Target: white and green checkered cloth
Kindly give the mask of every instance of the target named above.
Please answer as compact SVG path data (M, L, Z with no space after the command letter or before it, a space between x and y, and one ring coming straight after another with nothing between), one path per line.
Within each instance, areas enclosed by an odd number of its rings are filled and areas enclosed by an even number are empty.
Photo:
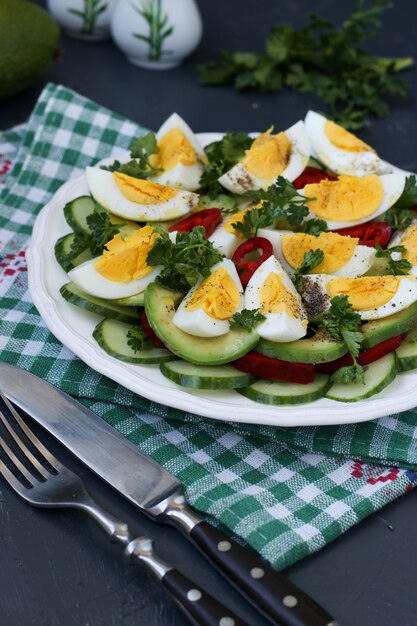
M43 324L28 292L25 252L36 215L57 189L70 178L79 176L86 166L108 155L114 147L127 148L132 138L143 132L141 127L60 86L48 85L42 94L27 124L0 134L0 358L40 376L76 397L179 478L184 484L188 501L213 523L243 539L277 568L282 568L318 550L365 517L412 488L417 482L417 412L411 411L362 424L326 427L284 428L239 425L206 419L157 404L134 394L92 370L59 343Z

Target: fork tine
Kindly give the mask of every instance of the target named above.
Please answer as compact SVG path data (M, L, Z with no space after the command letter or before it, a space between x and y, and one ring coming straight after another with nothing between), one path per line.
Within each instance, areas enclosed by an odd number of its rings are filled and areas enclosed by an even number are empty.
M62 466L59 462L41 442L28 427L14 407L0 390L0 396L26 436L31 442L40 454L57 472L61 470ZM18 437L15 431L11 432L9 423L3 420L10 433L15 439L16 443L21 447L20 444L22 444L31 457L31 462L34 463L40 473L46 478L41 470L42 466L38 467L39 463L23 443L16 440L15 435Z
M15 466L23 476L24 476L31 486L34 486L34 483L40 483L26 468L21 462L8 445L1 436L0 438L0 446L9 459Z
M9 484L11 488L21 495L23 495L21 491L26 491L26 487L18 479L9 469L2 460L0 457L0 473L3 477Z

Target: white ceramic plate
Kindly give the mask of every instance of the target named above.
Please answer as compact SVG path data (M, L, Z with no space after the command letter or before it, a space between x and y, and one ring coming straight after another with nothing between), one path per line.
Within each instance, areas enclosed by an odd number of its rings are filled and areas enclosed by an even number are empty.
M90 367L136 393L156 402L214 419L257 424L286 426L343 424L369 420L412 408L416 405L415 389L417 385L417 371L399 375L391 385L381 393L365 401L354 403L341 403L323 398L308 404L277 407L259 404L245 398L232 390L210 391L186 390L165 378L160 372L158 366L144 366L124 363L108 355L100 348L92 337L92 332L101 317L73 306L61 297L58 289L69 280L66 274L55 260L54 247L57 238L71 231L63 216L63 206L69 201L88 192L85 176L81 176L64 184L40 213L36 221L27 255L31 296L45 323L52 333ZM203 146L220 138L221 134L205 133L198 136Z

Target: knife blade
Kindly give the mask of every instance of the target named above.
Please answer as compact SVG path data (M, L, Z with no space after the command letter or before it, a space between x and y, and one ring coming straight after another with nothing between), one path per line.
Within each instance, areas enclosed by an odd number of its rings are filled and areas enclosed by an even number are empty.
M49 383L26 371L0 361L0 388L8 398L44 428L90 469L147 515L158 521L171 523L178 527L257 608L274 623L279 623L285 626L338 626L330 614L288 579L274 570L256 554L240 546L216 528L212 527L187 506L180 481L152 459L146 455L98 416L67 394L59 390Z

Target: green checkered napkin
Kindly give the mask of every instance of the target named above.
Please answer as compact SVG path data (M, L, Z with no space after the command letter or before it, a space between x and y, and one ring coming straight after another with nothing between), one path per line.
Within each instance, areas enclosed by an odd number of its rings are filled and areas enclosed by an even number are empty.
M284 428L239 425L206 419L163 406L136 395L90 369L51 335L40 318L30 298L24 254L36 215L57 189L70 178L79 176L86 166L108 155L114 147L127 148L132 138L145 130L61 86L48 85L42 94L27 124L0 134L0 358L39 375L82 401L183 482L189 502L212 522L243 539L276 567L282 568L319 549L365 517L413 487L417 480L417 435L415 410L363 424L334 427Z

